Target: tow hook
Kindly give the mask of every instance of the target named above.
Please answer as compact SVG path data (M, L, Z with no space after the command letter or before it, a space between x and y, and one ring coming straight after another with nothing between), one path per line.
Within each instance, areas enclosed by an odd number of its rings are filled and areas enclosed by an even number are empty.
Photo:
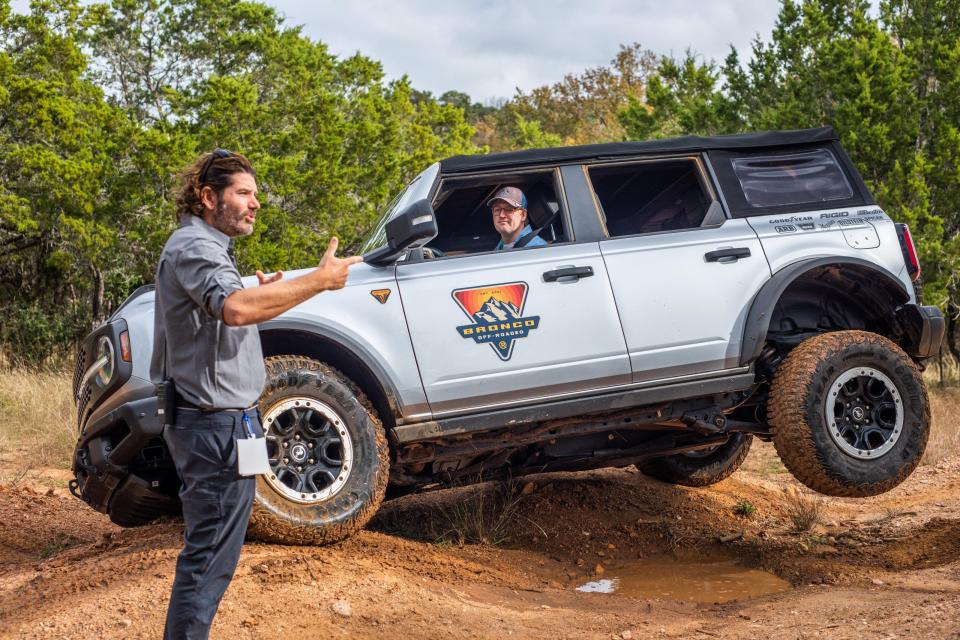
M73 496L79 499L83 500L83 497L80 492L79 488L79 484L78 479L74 478L68 481L68 489Z

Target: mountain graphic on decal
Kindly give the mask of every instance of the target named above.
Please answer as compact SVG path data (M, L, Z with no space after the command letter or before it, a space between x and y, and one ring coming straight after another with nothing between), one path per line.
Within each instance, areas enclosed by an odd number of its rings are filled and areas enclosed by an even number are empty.
M518 308L510 302L502 301L490 297L484 305L476 312L475 316L478 320L486 322L494 322L520 318L520 313Z

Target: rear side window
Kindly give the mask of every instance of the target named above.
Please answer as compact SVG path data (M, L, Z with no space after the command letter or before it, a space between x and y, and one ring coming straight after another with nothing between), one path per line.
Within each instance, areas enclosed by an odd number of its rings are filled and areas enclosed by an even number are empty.
M696 163L690 160L673 160L621 165L590 167L588 172L594 191L601 206L608 233L612 237L696 228L702 224L710 203L701 184Z
M741 187L747 204L753 207L785 206L847 200L853 196L854 192L846 176L830 150L823 148L795 153L731 158L733 171Z

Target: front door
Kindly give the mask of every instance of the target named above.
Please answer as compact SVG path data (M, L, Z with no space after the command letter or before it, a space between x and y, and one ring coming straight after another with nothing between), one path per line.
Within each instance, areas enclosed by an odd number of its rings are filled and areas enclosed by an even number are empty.
M397 281L425 392L434 414L449 414L522 403L630 382L631 372L623 333L598 243L565 244L444 258L397 265Z

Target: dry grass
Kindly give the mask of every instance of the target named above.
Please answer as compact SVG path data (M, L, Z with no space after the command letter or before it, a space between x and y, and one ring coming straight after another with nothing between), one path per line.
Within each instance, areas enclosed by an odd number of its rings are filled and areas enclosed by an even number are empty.
M68 468L75 439L73 427L75 409L70 394L71 381L68 373L2 368L0 372L0 468L0 480L14 484L32 470L50 467Z
M784 508L793 526L793 531L800 533L809 531L816 525L822 521L823 509L823 499L817 495L810 495L792 486L784 487Z
M514 480L501 483L492 483L468 490L461 500L444 505L439 514L439 539L462 545L467 544L500 544L508 535L518 516L518 508L522 498L519 483Z
M946 458L960 453L960 388L954 387L938 388L931 384L930 397L933 418L930 437L922 464L934 464Z
M402 498L394 503L386 503L371 523L372 528L392 534L442 544L475 544L498 545L522 532L545 536L546 532L535 522L521 513L524 496L521 482L513 479L501 482L485 482L470 486L461 486L425 497ZM397 505L404 501L403 507Z

